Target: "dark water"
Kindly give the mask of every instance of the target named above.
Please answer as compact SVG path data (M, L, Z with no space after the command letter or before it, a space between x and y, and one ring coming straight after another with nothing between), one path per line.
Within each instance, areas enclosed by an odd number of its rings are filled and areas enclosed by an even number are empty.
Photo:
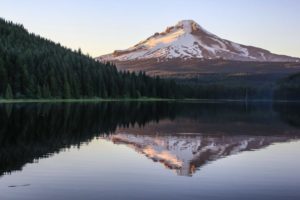
M171 199L300 199L300 104L265 104L247 105L243 104L175 103L160 102L154 103L114 103L88 104L14 104L0 105L0 200L25 199L32 200L53 199Z

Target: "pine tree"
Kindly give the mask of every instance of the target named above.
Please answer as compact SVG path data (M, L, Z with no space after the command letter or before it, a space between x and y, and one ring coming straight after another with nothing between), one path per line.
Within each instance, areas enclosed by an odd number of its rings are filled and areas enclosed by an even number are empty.
M38 98L42 98L42 94L40 86L37 86L36 97L36 98L40 99Z
M71 95L71 91L70 86L67 80L64 85L64 96L62 96L66 99L70 99L72 96Z
M46 99L51 98L51 94L48 86L44 85L42 91L42 97Z
M6 88L5 88L7 84L7 75L6 70L4 66L4 63L0 57L0 96L4 95L4 92Z
M13 92L11 87L10 84L8 84L6 89L5 96L6 99L13 99Z
M27 66L25 65L21 65L20 71L20 75L21 91L22 94L26 95L28 90L30 90L30 82L29 75L27 70Z

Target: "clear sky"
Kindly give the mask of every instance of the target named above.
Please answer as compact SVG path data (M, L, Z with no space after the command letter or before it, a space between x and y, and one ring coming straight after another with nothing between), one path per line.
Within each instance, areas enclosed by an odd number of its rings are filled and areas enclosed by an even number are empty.
M264 48L276 53L291 55L300 57L300 0L0 0L0 17L16 22L21 23L30 31L60 43L68 47L75 49L81 48L84 53L88 53L92 56L97 56L111 52L117 49L124 49L129 47L148 37L154 33L162 31L168 26L176 24L179 20L186 19L193 19L206 29L211 32L221 37L240 43Z

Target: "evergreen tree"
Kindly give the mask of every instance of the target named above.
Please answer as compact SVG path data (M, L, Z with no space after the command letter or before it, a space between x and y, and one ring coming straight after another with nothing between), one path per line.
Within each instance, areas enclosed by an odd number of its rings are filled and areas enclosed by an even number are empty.
M13 92L11 87L10 84L8 84L6 89L5 96L6 99L13 99Z
M72 96L71 95L71 91L70 86L67 80L64 85L64 96L62 96L66 99L70 99Z
M5 88L6 90L7 80L7 75L6 70L4 66L4 63L0 57L0 96L3 96L4 94Z
M42 91L42 97L46 99L51 98L51 94L48 86L44 85Z
M42 92L40 86L37 86L36 98L39 98L37 99L42 98Z

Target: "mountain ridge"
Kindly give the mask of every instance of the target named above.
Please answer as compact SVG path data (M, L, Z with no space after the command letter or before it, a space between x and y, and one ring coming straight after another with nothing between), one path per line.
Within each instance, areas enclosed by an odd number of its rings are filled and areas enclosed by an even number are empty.
M208 31L192 20L182 20L175 25L167 28L162 32L154 34L130 48L123 50L117 50L112 53L95 58L97 60L103 62L114 62L119 70L134 71L144 71L149 75L169 76L169 73L178 74L196 70L196 73L219 73L219 68L215 69L208 64L211 62L218 62L218 66L222 66L223 62L233 62L233 66L237 62L242 62L251 65L261 67L256 71L265 70L272 72L272 67L266 68L260 66L260 63L267 63L276 65L276 71L278 63L282 63L282 70L289 73L294 73L299 71L299 66L297 70L286 67L286 63L300 66L300 58L290 57L290 56L274 54L267 50L260 48L240 44L227 40L223 39ZM238 69L229 67L234 73L248 73L243 67L242 63ZM207 68L211 68L215 70L203 69L203 64ZM221 67L220 71L225 71ZM193 63L191 67L189 63Z
M192 20L183 20L178 22L175 26L168 27L164 32L156 33L148 38L129 48L124 50L117 50L112 53L96 58L97 60L104 61L129 61L156 58L158 62L176 58L188 59L192 58L211 59L219 59L239 61L249 61L272 62L299 62L300 58L298 58L282 55L274 54L267 50L260 48L240 44L227 40L221 38L205 29L194 21Z

